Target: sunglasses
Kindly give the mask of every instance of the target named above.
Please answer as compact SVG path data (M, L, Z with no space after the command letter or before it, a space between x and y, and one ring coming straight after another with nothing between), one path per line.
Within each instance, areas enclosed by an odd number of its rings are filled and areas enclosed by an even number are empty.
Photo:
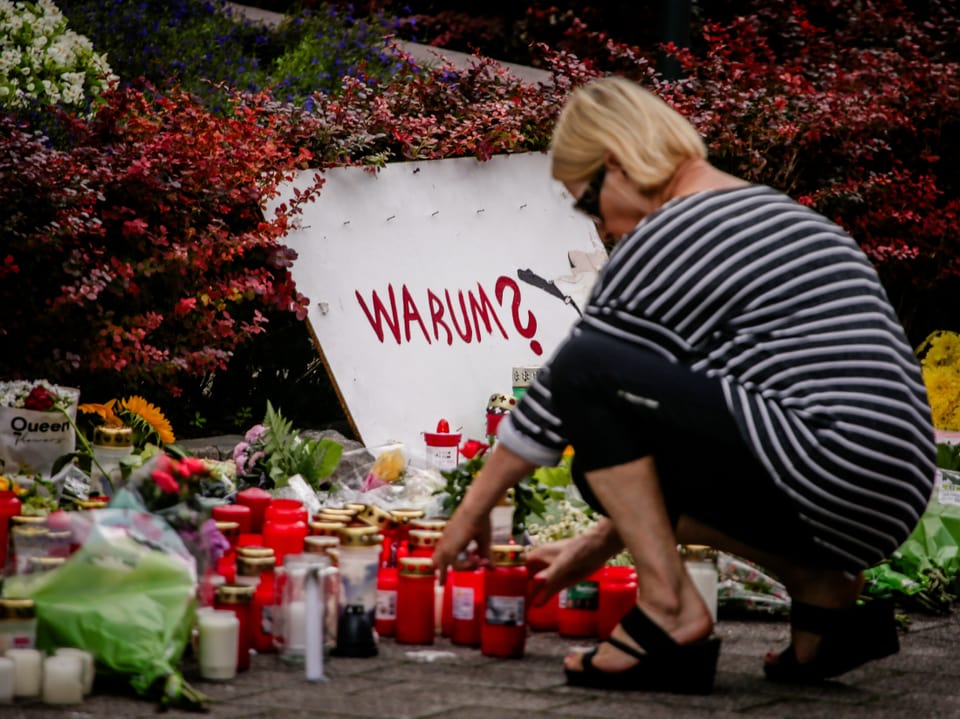
M596 222L602 221L602 217L600 211L600 196L605 179L605 165L601 165L599 169L590 180L586 188L574 205L575 210L582 212Z

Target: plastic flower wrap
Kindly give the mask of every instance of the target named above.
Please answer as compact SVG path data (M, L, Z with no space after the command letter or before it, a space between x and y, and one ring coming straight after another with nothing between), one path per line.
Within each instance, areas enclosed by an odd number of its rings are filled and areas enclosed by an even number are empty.
M402 478L406 470L407 462L402 449L398 447L392 447L381 452L376 458L372 467L361 485L361 491L368 491L384 485L396 482Z
M194 559L174 530L156 515L134 510L105 509L91 512L65 512L71 523L71 531L80 548L55 570L9 577L3 587L5 596L31 597L37 606L37 647L48 652L59 646L77 647L93 653L99 674L113 674L127 678L139 695L186 708L204 708L208 699L186 684L178 668L195 619Z

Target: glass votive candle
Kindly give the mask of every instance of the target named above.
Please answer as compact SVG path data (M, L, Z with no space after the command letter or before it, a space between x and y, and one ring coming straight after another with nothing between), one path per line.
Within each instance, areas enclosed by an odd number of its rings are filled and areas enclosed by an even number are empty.
M84 670L83 661L78 655L55 655L44 657L42 672L42 700L45 704L58 705L78 704L83 702L84 691L83 676Z
M28 598L5 597L0 599L0 656L8 649L31 649L35 647L36 630L37 625L35 600Z
M5 656L14 662L14 696L20 698L36 697L40 695L42 686L43 660L43 655L39 650L31 648L15 648L6 650Z
M197 622L198 628L197 651L200 674L204 679L220 681L233 679L237 673L238 655L240 644L240 620L234 612L227 610L208 610L198 614Z
M77 656L81 661L83 670L82 674L83 694L88 695L92 692L95 676L95 663L93 653L79 648L69 647L61 647L54 650L54 655L61 656Z
M338 537L338 531L349 525L345 522L341 521L322 521L314 520L309 523L310 534L314 536L329 536Z

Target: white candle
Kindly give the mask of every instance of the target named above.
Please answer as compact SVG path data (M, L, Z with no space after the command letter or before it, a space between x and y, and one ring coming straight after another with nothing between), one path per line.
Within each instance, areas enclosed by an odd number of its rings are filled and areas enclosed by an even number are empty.
M686 564L687 572L707 605L713 621L717 622L718 600L718 575L716 565L705 562L688 562Z
M95 661L92 653L79 648L67 647L56 648L54 655L78 656L81 660L83 669L82 678L84 696L90 694L92 690L95 676Z
M435 631L437 635L441 634L442 628L442 619L443 601L444 585L441 585L438 581L435 584L434 609ZM451 578L449 574L446 581L450 581Z
M4 656L0 656L0 704L10 703L13 701L15 684L15 669L13 660Z
M6 657L12 659L14 663L14 697L35 697L40 696L43 665L43 655L39 650L28 648L14 648L6 650Z
M206 679L217 680L228 680L236 677L240 630L239 620L233 612L225 610L206 611L198 615L198 658L201 677Z
M305 653L306 635L306 610L304 601L291 601L285 608L284 637L284 648L283 653L288 656L301 656Z
M83 703L83 661L79 655L52 655L44 658L43 663L42 692L42 699L45 704L58 705Z

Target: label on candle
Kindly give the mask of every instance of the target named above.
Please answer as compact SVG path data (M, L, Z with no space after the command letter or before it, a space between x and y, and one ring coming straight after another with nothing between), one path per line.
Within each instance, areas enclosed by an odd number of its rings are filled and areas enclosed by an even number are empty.
M396 619L397 594L397 590L381 589L377 589L376 608L375 618L379 620L392 620Z
M559 598L559 607L563 609L596 610L598 608L599 592L598 582L586 581L576 584L566 589L561 591Z
M452 615L454 619L468 621L474 620L474 589L470 587L453 586L452 591Z
M485 620L487 624L511 626L518 626L524 624L524 598L520 596L487 596L486 603Z

